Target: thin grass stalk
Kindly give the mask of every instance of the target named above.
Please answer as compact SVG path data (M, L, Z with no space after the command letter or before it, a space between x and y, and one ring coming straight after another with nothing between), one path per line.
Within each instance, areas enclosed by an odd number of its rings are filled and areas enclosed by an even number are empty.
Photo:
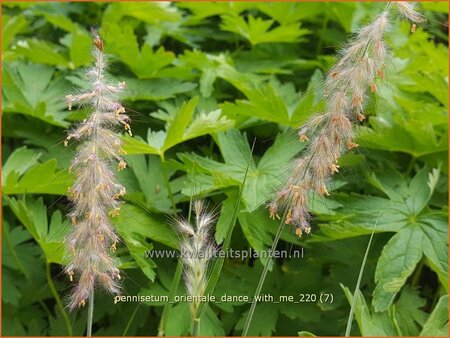
M122 336L126 336L131 325L135 317L140 306L140 304L138 304L132 314L122 334Z
M373 228L371 234L363 259L359 273L357 281L353 295L351 307L348 319L345 333L345 337L349 337L351 331L354 313L354 310L356 302L356 293L360 288L360 286L367 259L370 248L377 225L382 211L380 211L377 218Z
M89 299L88 311L87 318L87 331L86 335L87 337L91 337L92 335L93 317L94 307L94 290L92 289Z
M169 301L175 297L181 279L182 273L182 263L181 258L179 258L177 264L174 277L169 291ZM166 326L173 306L172 302L167 302L169 303L165 304L159 326L158 327L158 336L161 337L165 335Z
M46 275L48 284L51 292L54 298L64 320L66 327L67 327L68 335L71 336L73 335L73 331L71 322L60 298L57 291L52 279L51 274L50 267L50 263L46 262Z
M199 317L195 316L194 315L193 321L192 337L196 337L200 336L200 323L201 319Z
M285 210L284 214L281 220L275 237L270 250L268 259L265 264L256 289L254 297L253 297L251 306L245 322L243 331L242 335L243 337L247 336L251 323L257 303L257 299L260 294L266 278L270 265L272 262L272 253L275 251L282 233L286 224L285 221L289 210Z

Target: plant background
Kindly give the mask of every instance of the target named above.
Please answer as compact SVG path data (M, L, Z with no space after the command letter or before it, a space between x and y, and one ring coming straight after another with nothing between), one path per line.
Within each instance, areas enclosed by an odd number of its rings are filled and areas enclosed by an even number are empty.
M71 284L61 270L64 259L64 237L70 226L65 217L70 207L65 195L72 178L66 171L77 145L64 148L62 142L70 125L85 118L86 110L67 111L63 97L84 87L83 70L91 64L89 26L100 26L110 58L110 77L128 83L122 99L132 119L133 137L124 136L129 167L119 175L127 189L122 214L115 222L123 243L117 252L124 275L123 290L124 295L167 295L177 263L172 259L146 259L145 250L176 249L178 240L166 216L175 209L187 216L190 196L198 193L220 212L214 239L219 243L223 241L247 164L250 168L231 244L232 249L267 250L279 223L270 220L263 205L286 176L288 162L302 149L294 130L321 107L322 78L334 62L336 51L359 26L384 7L384 3L144 3L2 3L2 190L3 194L2 251L2 306L3 335L83 335L86 322L86 308L70 314L63 308ZM262 292L283 295L333 293L334 303L258 304L250 335L294 335L303 330L318 335L343 335L350 307L346 294L351 298L368 240L377 218L378 223L356 303L352 335L447 335L448 254L447 249L448 100L447 3L423 3L422 10L428 21L412 35L409 24L395 21L388 35L391 52L384 82L377 83L379 89L367 108L368 120L358 127L359 148L341 158L341 172L332 183L332 195L326 199L316 198L311 206L314 214L312 235L298 238L287 228L278 247L285 250L304 250L304 259L280 259L268 277ZM156 335L164 304L124 303L113 307L111 296L99 294L95 302L94 335ZM226 260L214 294L253 295L262 266L260 260ZM249 305L245 303L210 304L202 324L202 335L240 335ZM175 304L167 324L167 335L188 335L190 323L187 303ZM249 151L255 139L252 161ZM184 294L182 282L177 293Z

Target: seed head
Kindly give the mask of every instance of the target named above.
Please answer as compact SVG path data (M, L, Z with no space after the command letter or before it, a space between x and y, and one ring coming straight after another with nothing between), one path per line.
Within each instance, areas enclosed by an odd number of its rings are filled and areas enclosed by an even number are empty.
M66 147L70 140L74 139L81 142L71 163L70 170L76 177L74 184L69 190L68 195L74 206L68 216L73 226L72 231L66 239L70 262L66 268L70 281L76 281L76 285L71 293L69 306L71 309L85 305L96 285L100 285L106 290L114 294L120 293L119 281L120 275L114 259L109 253L116 250L116 244L119 239L111 225L110 218L118 215L121 203L118 198L125 194L125 188L117 182L116 171L126 168L126 163L122 157L122 141L112 128L122 126L129 132L129 118L124 114L125 110L121 104L117 102L117 97L123 88L123 84L114 85L107 82L105 78L105 71L107 64L103 41L95 30L93 30L93 54L95 61L95 65L87 71L86 76L90 83L90 88L87 92L76 95L69 95L65 97L69 110L75 105L85 105L91 109L91 115L72 130L66 139L65 143ZM118 162L117 166L113 165L114 160Z
M342 153L357 147L353 125L357 122L365 121L364 109L370 92L377 93L376 78L384 80L384 66L387 54L384 37L389 27L389 5L386 10L381 13L369 24L361 28L356 35L339 54L339 59L326 78L324 91L325 111L312 116L308 122L299 129L299 137L302 142L309 141L307 146L302 156L294 161L288 178L284 186L276 193L274 198L268 205L270 217L274 219L282 208L285 213L284 223L293 225L296 229L295 233L299 236L310 233L308 202L311 194L315 193L321 196L329 196L327 185L333 174L337 172L339 167L337 163ZM399 13L405 18L418 23L423 21L423 17L415 11L415 4L404 2L395 2Z
M213 215L207 211L203 201L197 200L193 204L193 208L195 219L195 224L193 225L182 219L176 221L176 229L183 235L180 246L180 250L183 263L184 277L187 293L191 296L195 296L195 301L205 294L207 283L207 274L209 263L218 249L215 243L211 237L212 226L215 220ZM199 305L199 301L190 302L191 315L196 318Z
M401 1L395 2L396 6L397 6L398 10L402 16L410 21L414 24L415 23L421 23L425 21L425 18L418 12L416 10L418 4L416 3ZM414 25L414 31L416 26L417 25Z

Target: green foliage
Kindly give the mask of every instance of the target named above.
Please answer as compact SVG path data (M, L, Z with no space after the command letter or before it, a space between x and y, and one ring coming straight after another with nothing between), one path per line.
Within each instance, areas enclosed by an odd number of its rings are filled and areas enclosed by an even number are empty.
M17 113L29 115L55 125L65 127L69 125L65 119L69 114L64 111L64 102L55 100L56 97L63 96L69 88L67 82L61 77L52 81L55 70L49 67L38 64L29 64L20 63L16 64L6 64L3 70L3 86L2 91L4 100L3 113Z
M333 64L337 50L355 30L385 6L377 3L229 2L2 3L3 211L2 234L3 335L84 335L87 309L67 314L64 299L71 285L62 270L67 255L64 240L71 226L65 216L71 208L65 196L74 179L68 169L76 144L65 148L62 144L70 125L86 118L85 108L67 111L64 96L86 86L83 70L92 62L90 26L99 26L110 61L109 72L113 81L126 81L122 100L131 119L133 136L123 135L128 167L117 175L127 190L120 215L113 220L121 241L117 246L117 257L123 277L123 295L184 296L185 290L175 257L147 256L165 250L178 251L179 238L172 225L175 212L189 218L189 202L194 198L205 198L218 217L214 237L218 245L259 254L270 248L280 222L269 218L266 206L275 191L290 173L292 161L306 145L298 141L296 130L313 114L323 110L323 77ZM302 258L276 258L261 293L273 295L275 302L259 302L248 334L286 336L343 335L353 300L355 322L350 335L446 336L448 328L448 71L447 30L442 29L448 9L441 3L423 3L423 13L428 20L411 35L409 24L393 22L389 35L390 56L384 81L380 80L366 110L367 120L357 127L359 148L340 158L340 172L331 183L331 197L310 196L312 234L298 239L289 226L283 231L278 249L292 252L302 250ZM95 309L95 335L115 336L122 335L188 335L192 329L187 302L177 302L168 307L165 301L113 303L113 296L97 293ZM214 296L253 296L266 257L218 259L214 262L208 289ZM235 300L205 304L200 329L202 335L241 335L250 301ZM298 301L300 295L332 294L334 302ZM377 224L368 256L363 256L375 223ZM293 296L297 302L276 302L278 296ZM359 282L358 275L363 260L364 272Z

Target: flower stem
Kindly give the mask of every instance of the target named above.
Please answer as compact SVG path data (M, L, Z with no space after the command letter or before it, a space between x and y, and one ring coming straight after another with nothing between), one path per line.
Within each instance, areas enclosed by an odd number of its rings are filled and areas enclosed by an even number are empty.
M200 336L200 318L195 318L197 317L196 315L193 319L193 323L192 336L195 337Z
M377 219L372 230L372 231L363 259L360 269L356 284L355 289L353 293L353 297L351 305L351 307L348 319L345 333L345 337L349 337L351 333L352 324L353 320L356 302L356 296L357 292L359 292L362 278L371 245L375 232L375 230L382 212L381 210L378 215Z
M46 262L46 275L48 284L51 291L59 309L60 309L61 314L64 319L67 329L68 335L71 336L73 335L72 326L66 311L65 310L52 279L50 271L50 263Z
M140 304L138 304L132 314L122 334L122 336L126 336L129 329L135 317L140 306Z
M161 337L165 335L165 330L170 313L172 309L172 303L170 302L174 297L177 291L181 277L182 273L182 264L181 257L178 261L174 277L169 292L169 301L164 307L160 323L158 329L158 336Z
M282 218L275 237L270 250L268 260L264 266L263 271L260 277L252 302L250 309L245 322L243 331L242 335L243 337L247 336L257 303L257 298L260 294L269 268L272 262L272 254L275 250L277 246L283 230L285 226L285 220L288 212L287 208Z
M93 315L94 307L94 291L92 288L89 298L88 303L89 303L88 307L87 326L87 331L86 335L87 337L91 337L92 335Z

